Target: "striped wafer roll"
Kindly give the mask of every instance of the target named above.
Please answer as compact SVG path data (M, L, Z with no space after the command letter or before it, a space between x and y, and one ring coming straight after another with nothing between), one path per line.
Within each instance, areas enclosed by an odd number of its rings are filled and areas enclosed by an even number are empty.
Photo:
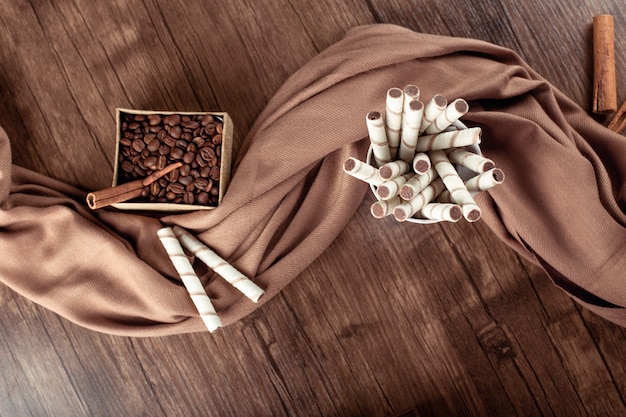
M399 193L400 189L409 179L416 174L408 173L388 181L386 181L379 185L376 191L377 196L382 200L386 200L390 199L394 197Z
M457 204L441 203L428 203L421 209L418 212L419 217L422 217L428 219L445 221L456 222L460 220L463 216L461 207Z
M432 150L438 150L471 145L480 143L482 130L478 127L474 127L470 128L453 131L448 131L431 135L424 135L419 137L416 148L416 152L424 152Z
M406 112L409 104L412 100L419 100L420 96L420 90L417 86L410 84L405 86L403 90L404 94L404 107L403 111Z
M431 167L431 163L430 159L426 153L422 152L417 152L412 161L412 167L414 171L419 174L426 173Z
M477 192L487 190L496 186L500 184L505 180L505 176L502 170L498 168L494 168L490 170L473 177L465 181L465 185L469 192L473 191Z
M253 302L257 303L265 291L227 262L211 249L187 231L178 226L174 226L173 231L175 235L179 240L184 248L193 254L210 268L223 278Z
M436 171L432 167L423 174L417 174L410 178L401 188L399 192L399 196L404 200L410 200L416 196L420 192L433 181L433 179L437 177Z
M184 253L180 243L170 227L165 227L156 232L162 244L169 256L174 266L189 294L207 329L212 332L222 325L221 321L216 312L200 280L194 271L190 261Z
M424 107L422 101L417 100L410 101L403 114L403 126L398 154L399 159L403 160L409 163L412 161L414 155L419 133L419 129L422 117Z
M458 174L453 165L448 159L444 151L440 150L430 151L430 157L433 165L439 176L443 181L447 189L449 190L453 200L462 207L464 217L469 221L477 221L481 215L481 210L476 204L471 194L467 189L463 181Z
M425 131L428 134L435 134L443 131L468 112L469 106L464 99L456 99L445 108Z
M384 121L382 115L378 112L374 111L368 113L366 116L366 123L371 145L372 144L373 156L377 167L392 160Z
M380 200L373 203L370 210L373 217L380 219L390 215L393 213L393 209L399 205L403 201L397 196L388 200Z
M379 173L380 177L384 180L390 180L404 174L408 173L411 168L409 164L401 160L397 160L383 165L379 169Z
M343 170L348 174L360 180L367 182L368 184L377 185L381 184L383 181L380 176L379 169L372 166L358 159L353 157L348 157L345 161L343 165Z
M404 95L402 90L396 87L388 89L386 97L385 122L387 138L391 156L391 161L396 159L400 141L400 132L402 128L402 118Z
M430 126L446 107L448 103L446 98L442 94L438 94L434 96L428 101L424 108L423 115L420 127L420 133L423 133Z
M396 220L401 222L406 220L411 217L434 199L445 187L440 177L433 181L411 200L405 201L394 208L393 213Z
M447 152L448 157L451 162L464 167L472 171L480 173L485 172L495 167L495 165L493 161L485 157L461 148L455 148L448 151Z

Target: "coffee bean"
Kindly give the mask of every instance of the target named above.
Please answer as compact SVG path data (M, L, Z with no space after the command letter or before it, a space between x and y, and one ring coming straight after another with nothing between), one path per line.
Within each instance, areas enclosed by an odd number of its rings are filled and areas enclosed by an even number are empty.
M177 147L173 148L172 148L170 152L170 158L174 160L179 160L183 157L184 153L185 152L181 149Z
M193 204L195 200L194 195L194 193L190 191L188 191L184 193L183 200L185 204Z
M179 126L172 126L169 132L170 136L175 139L179 139L183 133L181 127Z
M192 167L188 164L184 164L184 165L180 167L180 175L183 176L188 176L190 172L191 168Z
M177 179L179 183L184 185L186 186L194 182L194 178L188 175L186 176L181 176Z
M209 183L205 178L199 177L194 180L194 184L196 188L206 189L206 188Z
M145 148L145 144L142 140L136 139L132 142L132 147L136 152L140 152Z
M156 167L158 160L156 156L149 156L143 160L145 166L152 169L156 168Z
M128 173L129 173L133 172L134 168L134 164L131 162L126 160L122 162L121 165L122 170Z
M206 205L209 201L209 194L205 192L199 192L197 196L197 202L202 205Z
M190 164L195 158L195 154L192 152L188 152L183 155L183 160L186 164Z
M150 115L148 116L149 124L153 126L161 124L162 120L161 116L159 115Z
M181 183L175 182L176 183L171 183L171 184L166 187L168 188L166 188L168 192L172 192L176 194L181 194L185 192L185 187Z
M165 168L167 163L167 159L165 155L159 155L157 159L157 170L160 170Z
M168 146L172 148L176 146L176 141L173 137L169 136L167 136L163 139L163 143Z
M147 144L147 149L151 152L156 152L159 148L161 144L160 145L160 141L155 138Z
M219 181L220 177L220 170L219 166L216 165L212 167L210 173L210 177L215 181Z

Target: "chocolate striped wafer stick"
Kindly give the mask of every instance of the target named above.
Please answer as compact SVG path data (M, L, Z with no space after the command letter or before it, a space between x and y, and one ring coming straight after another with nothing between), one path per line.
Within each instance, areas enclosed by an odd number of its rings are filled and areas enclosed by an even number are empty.
M352 157L348 157L344 162L343 167L344 172L358 179L368 183L376 186L384 182L380 176L379 169L372 166L356 158Z
M174 226L173 231L175 235L179 240L184 248L193 254L215 272L223 278L253 302L257 303L264 293L264 290L222 258L210 248L204 244L190 233L179 226Z
M457 204L443 203L427 203L423 208L418 211L419 216L427 219L445 221L456 222L460 220L463 216L461 207Z
M404 96L404 108L403 110L405 113L409 104L412 100L419 100L420 96L420 90L417 86L410 84L405 86L403 90Z
M394 208L393 213L396 220L401 222L405 221L416 213L435 198L445 187L441 178L437 178L433 181L411 200L405 201Z
M381 199L386 200L390 199L394 197L399 193L400 189L409 179L416 174L408 173L388 181L386 181L379 185L376 191L377 196Z
M423 113L422 121L420 127L420 133L423 133L430 126L446 107L448 103L446 98L442 94L437 94L431 98L431 100L426 103Z
M465 181L465 185L469 192L475 192L487 190L496 186L500 184L504 181L505 177L504 172L498 168L494 168L490 170L473 177Z
M403 201L397 196L396 196L388 200L380 200L373 203L370 209L372 216L378 219L380 219L390 215L393 213L393 209L399 205Z
M190 261L184 253L180 243L170 227L166 227L156 231L160 240L189 294L200 316L208 330L212 332L221 327L222 323L200 280L194 271Z
M471 145L480 143L482 130L478 127L474 127L470 128L453 131L448 131L431 135L424 135L419 137L416 147L416 152L424 152L432 150L438 150Z
M405 110L403 114L403 126L398 154L399 159L403 160L409 163L411 162L415 154L415 149L417 142L419 133L419 129L422 117L424 107L422 102L418 100L411 100L408 106L405 106Z
M485 172L495 167L495 165L492 160L462 148L455 148L447 151L447 156L451 162L464 167L472 171L479 173Z
M396 160L398 150L400 143L400 132L402 128L402 119L404 96L403 90L394 87L389 89L386 96L385 123L389 149L391 156L391 160Z
M410 178L401 188L398 194L404 200L410 200L416 196L420 192L437 177L436 171L432 167L423 174L417 174Z
M385 125L382 115L376 111L367 113L366 118L366 123L375 163L377 167L392 161Z
M449 191L454 202L461 205L465 219L471 222L476 221L481 217L481 210L475 202L471 194L467 189L463 181L454 167L447 157L444 151L440 150L436 150L429 153L432 162L435 169Z
M384 180L390 180L404 174L408 173L411 168L409 164L402 160L397 160L383 165L379 169L379 173L380 177Z
M412 161L412 167L414 171L419 174L426 173L431 167L431 163L430 159L426 153L422 152L417 152Z
M450 126L469 111L469 104L463 99L456 99L445 108L425 131L428 134L433 134L442 132Z

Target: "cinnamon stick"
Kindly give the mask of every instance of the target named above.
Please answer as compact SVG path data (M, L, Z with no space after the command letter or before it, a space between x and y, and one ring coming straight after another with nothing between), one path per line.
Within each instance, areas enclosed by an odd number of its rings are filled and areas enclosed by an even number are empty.
M88 206L93 210L108 206L117 203L123 202L140 196L144 187L148 186L160 178L182 165L181 161L168 166L161 170L152 173L144 178L105 189L89 193L86 198Z
M626 101L624 101L615 114L612 119L607 126L607 128L615 132L620 133L626 128Z
M593 17L593 46L594 68L593 101L593 106L592 111L597 114L604 114L611 113L617 110L617 100L615 66L614 35L614 24L612 15L604 14Z

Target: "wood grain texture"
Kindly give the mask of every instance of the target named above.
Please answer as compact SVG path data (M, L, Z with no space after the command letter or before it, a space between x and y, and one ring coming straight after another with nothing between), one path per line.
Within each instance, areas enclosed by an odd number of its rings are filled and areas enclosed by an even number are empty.
M374 198L368 195L352 220L329 248L280 294L247 318L214 334L193 334L150 339L114 337L85 330L0 286L0 416L387 416L414 407L420 416L626 416L626 331L580 308L550 282L548 276L499 242L484 224L398 225L391 220L373 221L368 210ZM592 67L591 24L594 14L614 14L618 81L626 79L626 17L621 0L523 2L508 0L465 2L458 0L321 0L213 1L187 0L68 1L0 0L0 124L10 135L14 162L89 191L108 186L112 175L115 107L164 110L218 110L230 113L235 122L235 153L265 104L289 76L356 25L391 22L422 32L486 40L515 50L543 76L585 109L591 109ZM625 83L618 83L618 100L626 99Z

